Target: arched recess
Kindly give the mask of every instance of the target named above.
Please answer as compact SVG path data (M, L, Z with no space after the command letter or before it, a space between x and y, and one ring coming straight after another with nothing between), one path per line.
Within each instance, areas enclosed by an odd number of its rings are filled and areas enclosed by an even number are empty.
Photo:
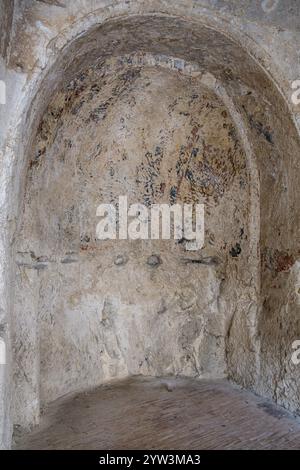
M31 151L38 128L52 96L95 62L115 57L129 56L133 53L151 54L158 61L171 58L178 60L179 74L182 61L196 66L204 87L213 80L216 95L222 96L233 121L248 164L248 170L253 187L248 230L237 233L235 242L227 249L231 257L232 269L226 273L228 278L221 279L219 302L224 311L224 330L221 335L224 343L224 361L227 365L226 373L235 381L269 396L294 409L298 406L298 393L293 387L291 392L283 386L292 374L285 362L290 335L289 328L282 325L281 318L287 302L287 273L298 255L295 233L299 219L296 205L298 181L296 154L299 144L298 136L285 102L270 78L244 49L220 32L181 18L153 15L110 20L101 26L94 27L86 34L73 41L64 50L45 78L33 102L27 121L31 123L35 114L35 121L29 133L26 169L33 160ZM40 383L39 342L38 315L33 307L38 298L40 269L44 260L19 258L16 252L16 262L23 274L25 269L29 291L32 295L29 311L22 304L24 297L20 294L22 309L15 308L14 312L16 410L16 424L27 425L38 420ZM288 323L300 327L296 322L297 306L292 304L287 313ZM241 240L244 236L246 240L247 248L243 266L239 267ZM19 179L15 174L15 181L21 181L21 196L25 185L25 166ZM261 221L259 237L253 226L257 228L257 216L260 212ZM260 208L255 206L260 189ZM252 242L256 248L256 253L248 249ZM22 354L18 356L18 347L23 344ZM277 291L282 290L279 303ZM27 388L23 387L26 376ZM37 363L32 367L33 357ZM262 276L258 268L261 263ZM257 172L261 178L257 182Z

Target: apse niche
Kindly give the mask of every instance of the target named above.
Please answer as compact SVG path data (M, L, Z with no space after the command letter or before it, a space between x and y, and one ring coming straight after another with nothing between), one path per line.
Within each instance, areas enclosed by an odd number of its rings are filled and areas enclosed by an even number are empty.
M268 227L259 227L259 185L254 153L269 157L262 162L264 182L271 188L280 183L280 175L273 181L270 173L277 170L276 157L284 148L288 155L294 142L278 144L272 130L277 124L270 96L273 87L257 66L247 67L251 60L240 48L216 32L205 28L191 33L190 24L178 20L157 18L123 20L122 27L115 22L96 29L70 47L60 63L55 65L34 104L40 113L29 152L22 220L16 248L17 280L15 299L15 423L25 426L37 422L41 407L64 394L94 387L109 380L134 375L164 376L177 375L205 378L229 377L253 388L257 380L257 355L261 344L257 334L261 289L259 277L260 260L259 239L268 240ZM187 251L184 237L180 240L96 240L97 208L100 203L118 204L119 195L127 195L129 203L141 203L149 207L155 203L203 203L205 208L205 242L200 251ZM269 195L262 210L272 216ZM266 96L263 112L260 106L261 89ZM281 224L285 215L278 212L276 217ZM165 35L154 41L163 30ZM263 191L269 192L265 183Z

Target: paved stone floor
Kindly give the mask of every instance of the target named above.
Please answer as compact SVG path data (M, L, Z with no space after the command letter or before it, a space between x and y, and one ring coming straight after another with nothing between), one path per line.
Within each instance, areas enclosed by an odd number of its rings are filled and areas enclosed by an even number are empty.
M135 377L127 380L110 383L90 392L74 396L64 397L49 405L44 412L40 425L28 434L15 436L16 449L180 449L300 449L300 421L281 408L275 406L269 402L224 381L207 381L179 378L172 379Z

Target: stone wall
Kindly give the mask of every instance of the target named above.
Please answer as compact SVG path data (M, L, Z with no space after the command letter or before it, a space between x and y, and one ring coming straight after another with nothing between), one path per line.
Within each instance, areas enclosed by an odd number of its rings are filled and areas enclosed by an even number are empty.
M40 406L65 393L93 386L111 378L134 374L176 374L211 377L225 376L298 412L299 408L299 368L291 363L291 343L299 337L299 214L298 107L291 102L292 81L299 78L299 5L291 0L266 13L259 2L172 1L172 15L167 1L52 1L18 1L0 4L6 27L1 37L1 72L7 84L8 105L1 105L2 168L1 173L1 333L7 342L8 364L1 367L2 447L9 447L13 424L27 427L38 421ZM206 209L205 245L201 251L189 254L182 243L162 241L100 242L95 240L96 206L101 202L114 202L118 194L127 193L131 202L204 202Z

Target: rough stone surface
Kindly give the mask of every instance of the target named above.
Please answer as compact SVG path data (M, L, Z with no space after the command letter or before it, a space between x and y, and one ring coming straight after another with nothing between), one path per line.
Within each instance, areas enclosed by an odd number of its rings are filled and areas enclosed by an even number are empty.
M299 308L299 107L291 101L292 82L300 78L299 43L299 1L284 1L273 12L265 12L260 1L175 0L171 6L165 0L106 1L102 0L54 1L1 1L0 79L6 79L7 105L0 105L1 170L0 175L0 334L6 341L8 362L0 368L0 403L1 447L10 447L13 424L26 427L38 422L40 406L67 392L99 384L108 379L135 374L183 374L198 377L227 377L299 413L299 367L291 363L292 342L300 337ZM94 239L97 204L114 201L119 193L128 194L131 202L204 202L206 206L205 246L198 254L185 251L184 243L132 241L99 243ZM158 256L161 263L150 266L147 262L151 256Z
M240 269L247 262L249 186L245 157L237 132L224 104L195 78L173 69L158 67L159 59L142 55L125 57L98 63L72 80L51 101L39 128L28 171L23 225L17 252L31 256L33 264L19 263L20 270L31 270L44 261L44 266L31 290L33 297L38 297L36 314L39 323L41 394L42 405L68 392L99 384L112 378L140 374L160 375L167 374L206 377L223 377L226 373L225 345L226 329L233 308L225 293L236 289L238 281L229 272ZM156 203L206 203L206 242L201 252L204 262L199 262L199 252L186 251L186 240L172 241L162 240L100 241L96 239L96 208L101 203L118 203L118 196L128 195L128 203L142 203L146 206ZM22 308L28 297L28 282L18 287ZM122 269L116 267L115 256L121 251L128 264ZM23 406L33 395L20 385ZM17 344L27 344L27 329L22 328ZM231 253L236 245L242 247L236 256ZM26 376L31 376L32 366L28 363ZM220 260L218 264L204 261L212 258ZM240 285L245 293L249 287Z

